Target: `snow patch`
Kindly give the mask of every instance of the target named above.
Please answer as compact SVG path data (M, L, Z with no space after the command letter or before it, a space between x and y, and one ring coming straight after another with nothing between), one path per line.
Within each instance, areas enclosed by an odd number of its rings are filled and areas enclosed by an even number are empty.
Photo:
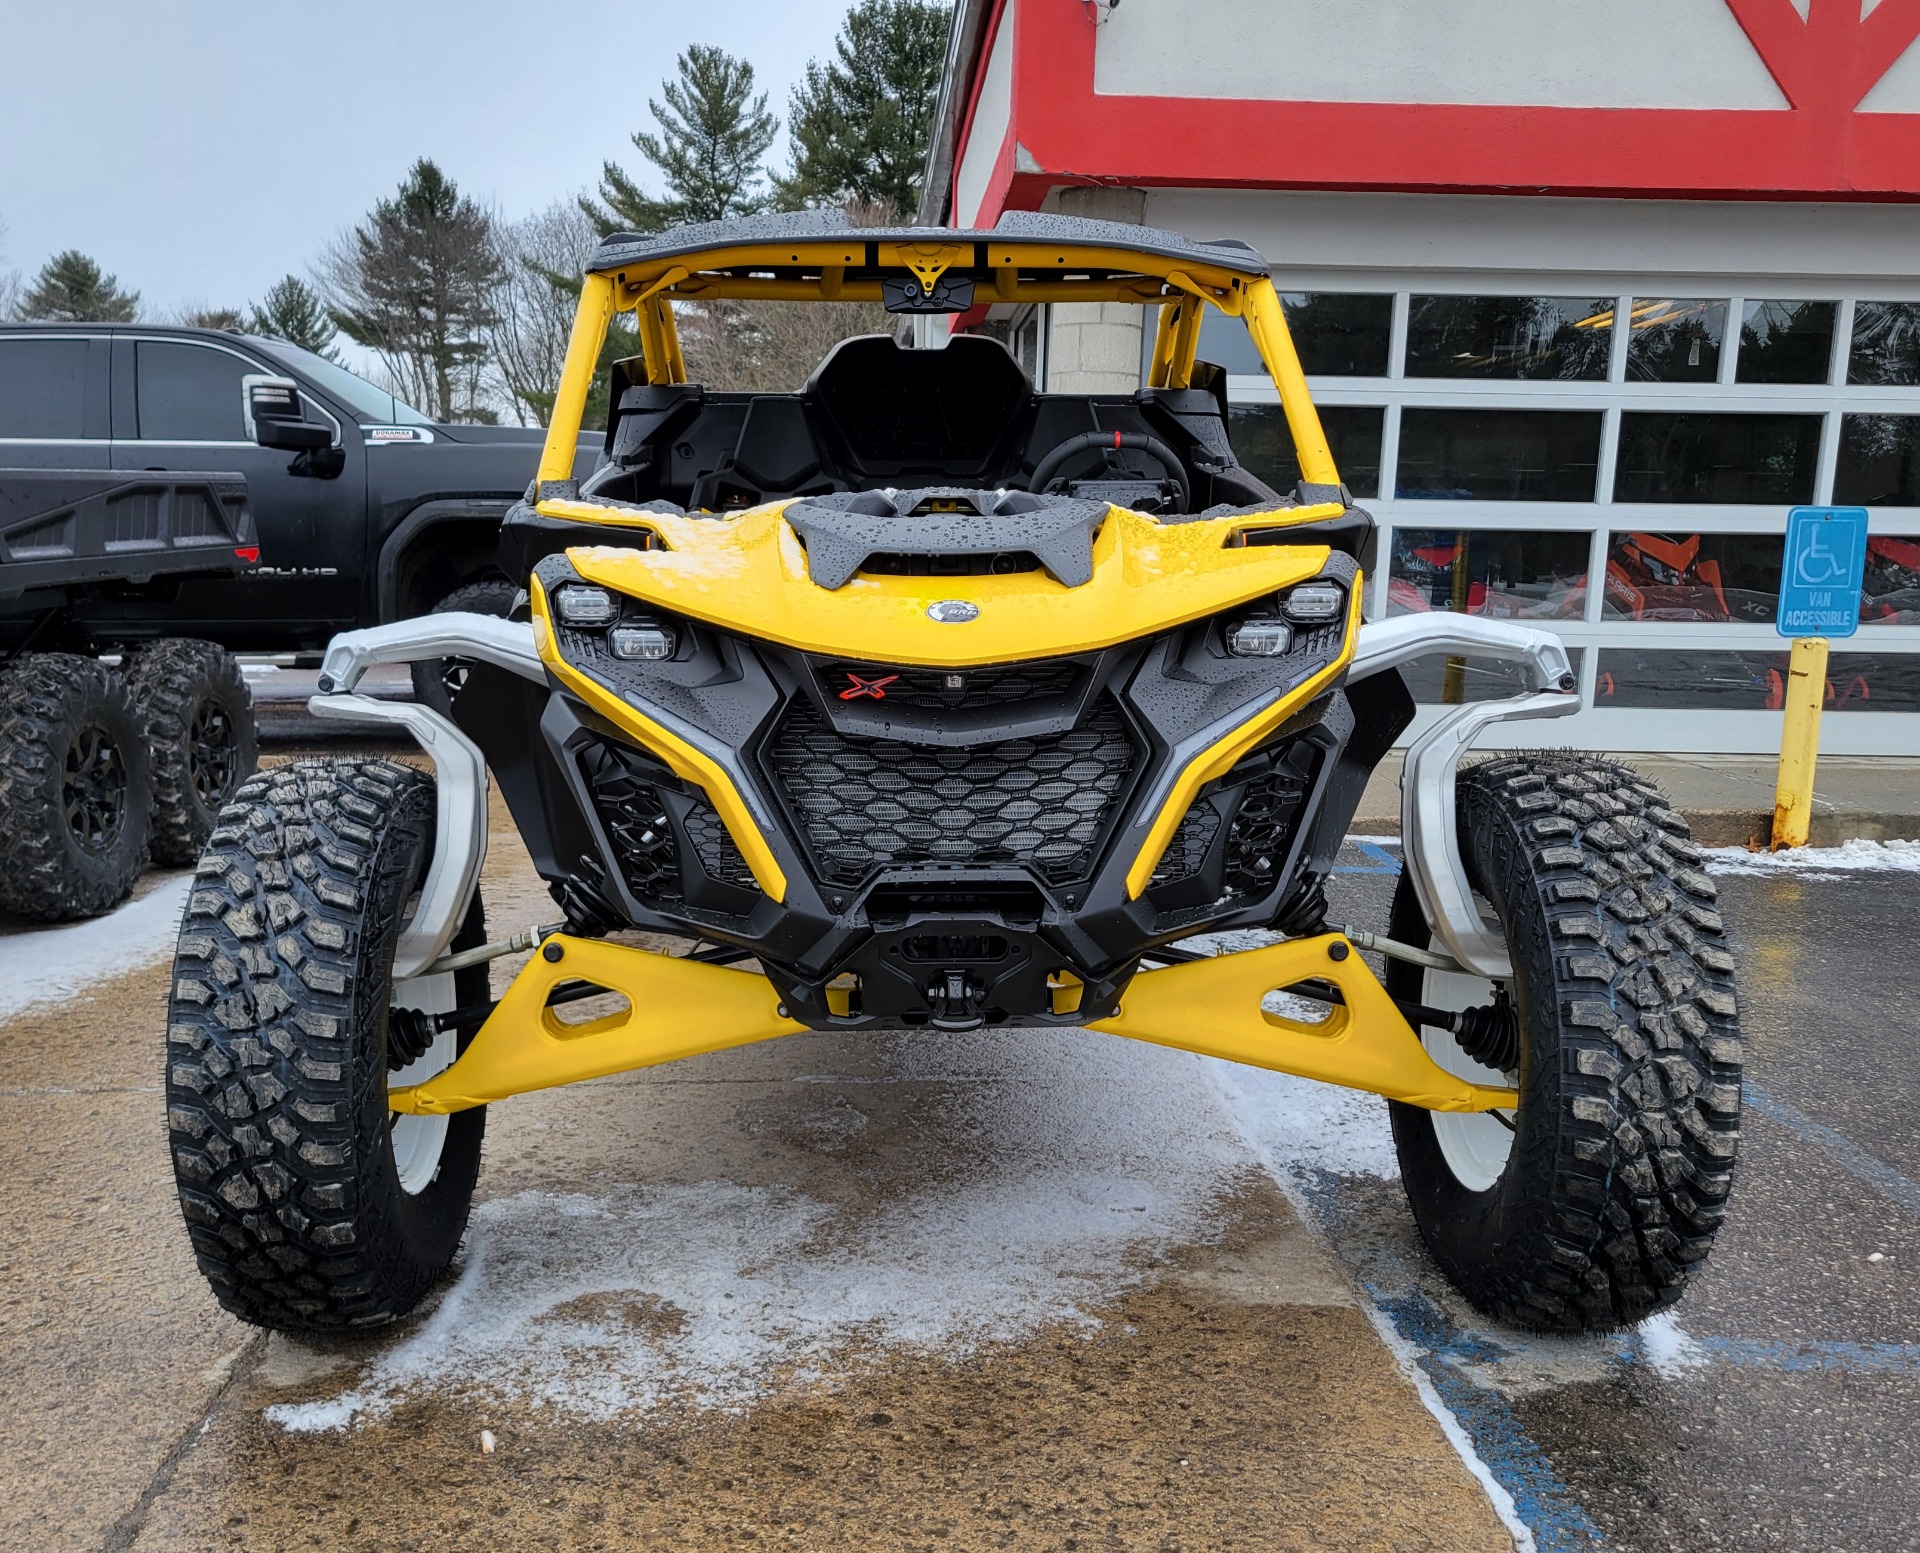
M902 1350L958 1356L1055 1326L1098 1328L1100 1306L1149 1277L1170 1247L1206 1242L1216 1231L1216 1208L1254 1164L1201 1067L1188 1055L1084 1033L1024 1031L898 1043L892 1055L896 1080L936 1088L928 1131L948 1140L938 1172L917 1173L866 1210L844 1210L790 1189L725 1182L619 1188L598 1195L525 1191L475 1206L462 1274L426 1321L376 1355L348 1391L318 1400L270 1406L266 1415L290 1431L328 1431L382 1415L404 1396L429 1388L596 1420L678 1404L736 1411L775 1391L827 1382L867 1355Z
M1682 1330L1672 1312L1661 1312L1642 1321L1635 1330L1640 1356L1649 1367L1664 1378L1671 1379L1708 1365L1710 1357L1702 1346Z
M1252 1149L1271 1173L1296 1178L1303 1174L1318 1172L1396 1179L1399 1173L1385 1102L1374 1095L1288 1075L1212 1059L1201 1059Z
M174 947L191 884L190 873L168 879L105 917L0 936L0 1017L7 1017L35 1004L71 999L98 979L131 971L164 957Z
M1821 876L1853 871L1897 871L1920 872L1920 841L1906 840L1876 841L1856 839L1832 848L1803 847L1777 852L1752 852L1736 847L1704 849L1709 872L1720 876L1764 876L1786 874Z

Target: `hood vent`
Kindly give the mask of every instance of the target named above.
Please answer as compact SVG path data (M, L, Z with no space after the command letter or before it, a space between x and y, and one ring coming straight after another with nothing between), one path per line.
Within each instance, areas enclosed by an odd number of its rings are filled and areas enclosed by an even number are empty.
M1043 568L1065 587L1081 587L1093 579L1092 541L1108 512L1107 503L1010 491L935 488L915 490L844 493L792 502L784 517L805 544L811 581L827 590L839 589L860 571L897 575L966 576Z

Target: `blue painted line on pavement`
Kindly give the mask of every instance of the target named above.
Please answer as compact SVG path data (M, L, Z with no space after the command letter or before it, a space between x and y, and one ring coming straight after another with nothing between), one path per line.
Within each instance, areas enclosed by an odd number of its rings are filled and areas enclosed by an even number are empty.
M1742 1089L1745 1106L1817 1147L1846 1172L1876 1188L1882 1195L1920 1217L1920 1185L1863 1149L1839 1131L1774 1097L1764 1086L1748 1076Z
M1502 1357L1508 1351L1484 1335L1460 1331L1433 1302L1418 1293L1391 1297L1369 1283L1366 1292L1403 1338L1420 1352L1419 1362L1440 1397L1467 1432L1479 1457L1513 1499L1518 1516L1534 1534L1539 1553L1587 1553L1606 1544L1604 1537L1579 1504L1573 1492L1498 1393L1472 1381L1455 1367L1457 1362L1484 1362Z
M1844 1341L1761 1340L1689 1335L1690 1341L1717 1360L1738 1367L1793 1372L1839 1370L1854 1373L1920 1374L1920 1343L1871 1343Z
M1397 875L1401 870L1401 862L1378 843L1349 840L1346 845L1369 859L1368 866L1352 865L1336 866L1330 871L1335 874L1348 875Z

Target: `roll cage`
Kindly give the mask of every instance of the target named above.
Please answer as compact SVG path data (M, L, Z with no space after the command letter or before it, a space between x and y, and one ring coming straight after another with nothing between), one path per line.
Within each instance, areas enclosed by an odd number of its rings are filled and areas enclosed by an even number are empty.
M683 228L653 237L618 233L604 241L585 275L538 476L540 500L581 495L570 479L579 430L610 324L617 313L634 313L643 354L615 367L614 421L630 406L665 423L690 386L675 317L675 304L735 300L884 303L891 312L981 314L989 305L1118 302L1158 309L1146 391L1168 395L1210 386L1224 414L1224 384L1195 363L1204 309L1242 319L1277 391L1302 474L1302 502L1344 502L1339 478L1263 258L1240 243L1194 243L1178 235L1121 224L1011 211L991 230L848 227L835 212L804 212ZM899 471L854 457L839 483L897 484ZM684 488L699 506L718 489L691 476ZM743 496L769 497L780 482L748 482ZM1021 463L1004 459L981 463L981 478ZM1034 445L1021 448L1028 469L1048 450ZM1114 428L1094 410L1095 431ZM841 379L856 375L852 363L842 363Z

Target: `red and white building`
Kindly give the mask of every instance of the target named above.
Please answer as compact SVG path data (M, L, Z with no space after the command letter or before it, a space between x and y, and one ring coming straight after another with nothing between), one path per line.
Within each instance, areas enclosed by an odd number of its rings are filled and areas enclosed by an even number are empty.
M1859 635L1835 647L1823 749L1837 754L1920 752L1920 0L958 0L922 220L987 227L1006 209L1055 209L1252 242L1270 259L1345 478L1386 530L1371 612L1450 608L1527 618L1562 632L1578 657L1592 709L1555 734L1608 748L1763 752L1777 747L1783 646L1771 623L1785 515L1793 504L1864 504L1874 532ZM1089 306L959 320L1003 335L1051 389L1123 393L1138 385L1145 346L1139 309ZM1236 323L1203 336L1202 356L1228 369L1237 448L1280 489L1293 482L1275 399ZM1495 689L1436 663L1415 690L1432 702Z

